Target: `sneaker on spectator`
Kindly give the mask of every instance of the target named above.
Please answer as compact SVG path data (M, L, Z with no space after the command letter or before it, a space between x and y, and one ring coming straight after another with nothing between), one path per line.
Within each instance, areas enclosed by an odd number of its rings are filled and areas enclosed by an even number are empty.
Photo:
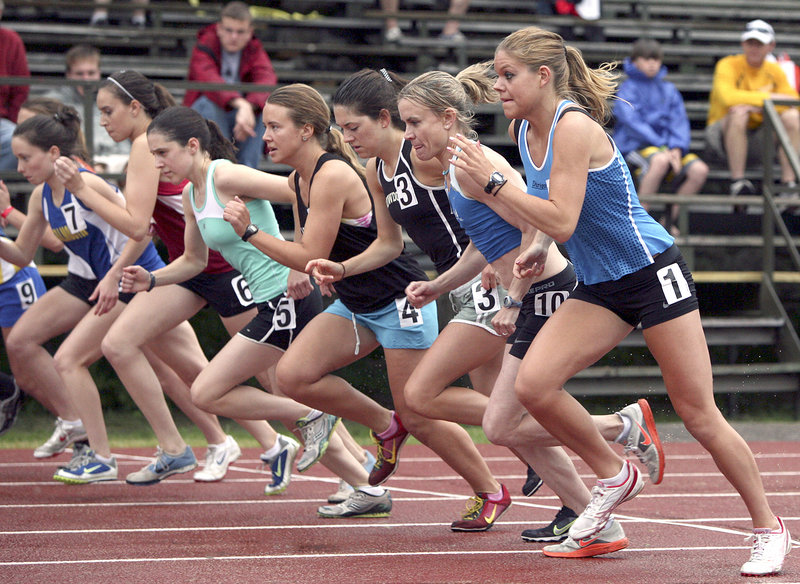
M756 189L750 180L746 179L739 179L732 182L730 188L730 196L747 196L756 194ZM734 205L734 212L739 213L744 213L747 209L747 205Z
M337 491L328 497L328 503L335 504L343 502L356 490L343 479L339 479L339 486ZM369 451L365 449L366 459L362 464L366 471L370 473L376 461L375 456Z
M652 412L646 399L639 399L637 403L628 405L616 414L630 419L630 429L625 444L625 451L634 453L648 471L650 479L653 484L659 484L663 478L665 463L665 457L662 445L657 432Z
M522 488L522 494L527 497L529 497L536 493L542 485L543 481L532 467L528 466L527 469L527 475L526 480Z
M241 455L241 451L238 444L232 436L226 434L226 439L222 444L216 445L209 445L206 454L204 468L194 473L194 480L200 482L213 482L221 480L225 475L229 465L236 461Z
M544 527L536 529L528 529L523 531L521 536L524 541L533 542L559 542L567 539L569 529L577 518L578 516L573 510L563 505L551 523Z
M376 496L371 495L360 490L356 490L348 499L343 502L336 505L326 506L322 506L318 508L318 513L319 517L332 518L361 517L366 518L385 517L389 517L392 507L392 500L389 491L384 489L383 494Z
M755 530L751 536L754 540L750 559L741 567L741 576L762 576L780 573L785 557L790 552L792 544L790 535L782 519L777 517L780 527L779 531Z
M399 27L395 26L388 29L384 32L384 41L391 43L396 43L400 41L403 37L402 31Z
M303 438L304 446L304 452L297 464L297 468L298 472L304 472L319 460L325 453L328 447L331 436L341 418L328 414L322 413L321 415L310 420L306 416L297 420L296 425L300 431Z
M106 463L98 460L93 450L83 450L81 455L79 464L72 466L62 467L57 470L53 477L54 480L69 484L85 484L103 481L116 480L118 475L118 471L116 459L112 457L110 462Z
M584 510L575 521L570 529L569 534L572 539L576 541L587 539L601 531L607 523L614 509L624 502L633 498L642 490L644 483L638 470L630 461L626 460L623 464L627 467L628 478L617 485L606 485L598 480L597 484L591 491L591 500Z
M778 202L789 199L795 202L800 194L796 189L798 184L794 181L787 181L789 182L782 183L776 187L776 195ZM795 204L793 205L788 205L782 210L791 214L796 215L800 214L800 206ZM780 205L778 209L782 209Z
M73 428L67 428L62 418L57 418L55 424L55 430L49 439L43 444L34 450L34 458L46 458L54 456L62 452L75 441L87 439L87 434L82 424Z
M266 495L274 495L284 492L289 486L295 459L300 448L300 443L290 437L279 434L277 438L280 449L278 454L272 458L266 457L263 453L259 456L263 464L270 467L272 476L272 482L267 484L264 491Z
M377 444L377 459L371 472L369 478L369 485L374 486L382 484L392 476L397 469L399 451L410 434L403 426L399 417L393 410L392 415L397 425L397 430L395 434L390 437L383 439L379 438L378 435L371 431L370 433L372 440Z
M187 446L183 453L177 456L173 456L166 453L159 447L154 461L140 470L130 474L126 478L126 483L134 485L149 485L154 484L174 474L187 472L192 470L198 466L197 461L192 451L190 446Z
M505 486L501 485L502 498L498 501L492 501L488 499L486 493L479 493L471 498L467 503L467 508L461 519L451 524L451 530L456 532L477 531L485 531L491 528L494 524L508 509L511 505L511 498Z
M19 410L23 400L23 393L14 380L14 390L11 396L3 400L0 400L0 435L2 435L10 429L16 420Z
M546 546L542 550L543 555L550 557L567 558L585 558L614 552L623 549L628 546L629 542L621 526L617 521L612 519L611 525L602 530L595 536L583 539L575 540L569 537L562 543Z

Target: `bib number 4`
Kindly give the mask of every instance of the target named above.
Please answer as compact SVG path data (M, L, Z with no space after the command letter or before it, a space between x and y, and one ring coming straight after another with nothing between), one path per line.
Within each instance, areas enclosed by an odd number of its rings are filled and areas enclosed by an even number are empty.
M408 302L407 298L396 298L395 301L396 307L401 328L406 328L423 324L423 316L421 311Z

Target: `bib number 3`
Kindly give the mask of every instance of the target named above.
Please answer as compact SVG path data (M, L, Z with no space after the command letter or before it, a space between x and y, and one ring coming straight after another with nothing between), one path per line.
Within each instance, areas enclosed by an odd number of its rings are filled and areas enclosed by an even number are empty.
M482 287L480 282L475 282L471 287L472 295L476 314L481 315L498 311L501 305L497 287L487 290Z

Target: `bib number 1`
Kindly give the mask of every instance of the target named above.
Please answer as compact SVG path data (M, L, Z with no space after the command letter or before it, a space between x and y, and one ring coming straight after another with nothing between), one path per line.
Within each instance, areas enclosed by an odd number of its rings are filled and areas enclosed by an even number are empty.
M661 285L663 294L665 299L664 306L665 308L691 296L691 292L687 281L677 263L673 263L657 271L657 277Z

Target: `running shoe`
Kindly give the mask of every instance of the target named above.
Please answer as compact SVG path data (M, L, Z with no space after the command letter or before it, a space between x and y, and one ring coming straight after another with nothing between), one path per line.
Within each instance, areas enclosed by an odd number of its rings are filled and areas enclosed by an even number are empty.
M637 403L628 405L616 414L630 419L630 430L626 439L625 452L633 452L647 469L652 483L659 484L663 478L665 462L664 452L656 428L652 412L646 399L639 399Z
M545 546L542 551L543 555L550 557L567 558L585 558L615 552L628 546L629 542L621 526L617 521L612 519L611 524L592 537L576 540L569 537L562 543Z
M2 435L10 429L16 420L20 408L23 400L23 394L14 380L14 390L11 396L3 400L0 400L0 435Z
M86 440L87 436L86 432L82 424L76 427L68 428L61 418L57 418L55 424L55 430L49 439L43 444L34 450L34 458L48 458L56 455L62 452L73 443L78 440Z
M527 474L526 481L522 488L522 494L527 497L529 497L536 493L542 485L543 481L532 467L528 466L527 469Z
M592 489L590 502L575 521L569 531L569 536L576 541L590 538L602 530L607 523L614 509L624 502L633 498L642 490L644 483L638 470L631 462L627 460L623 462L627 466L628 478L617 485L606 485L599 480L596 486Z
M511 505L511 498L509 493L505 486L501 485L502 498L498 501L492 501L488 499L486 493L479 493L468 501L466 511L463 515L461 520L456 521L451 524L451 530L456 532L479 531L485 531L491 528L494 524L508 509Z
M568 531L578 516L573 510L563 505L551 523L544 527L536 529L528 529L523 531L521 536L524 541L533 542L559 542L568 538Z
M237 460L241 455L241 451L238 444L232 436L227 435L225 440L222 444L214 445L209 445L206 454L204 468L194 473L194 480L200 482L213 482L222 480L228 470L228 466Z
M272 458L267 457L262 453L260 458L264 466L270 466L272 477L272 482L266 485L265 490L265 495L274 495L284 492L290 484L292 471L295 459L300 448L300 443L290 437L279 434L277 439L280 449L278 454Z
M319 517L332 518L361 517L366 518L387 517L390 515L392 507L392 500L389 491L384 489L383 494L376 496L370 495L361 490L357 490L345 501L336 505L318 507L318 513Z
M397 425L397 430L395 434L387 438L380 438L374 432L370 431L371 438L377 444L377 459L369 477L369 485L374 486L381 485L393 475L397 469L398 463L398 456L400 449L410 434L403 426L399 417L393 410L392 415Z
M95 482L116 480L118 475L118 470L116 460L113 456L109 463L103 462L97 459L96 454L91 450L83 451L79 465L74 467L63 467L58 469L52 478L57 481L69 484L86 484Z
M328 414L323 413L322 415L310 420L306 416L297 420L296 425L302 434L304 445L304 452L297 464L297 468L298 472L304 472L319 460L325 453L328 447L331 436L341 418Z
M789 532L782 519L777 517L780 527L780 531L755 531L751 536L754 540L750 559L741 567L741 576L764 576L781 572L785 556L790 552L792 544Z
M339 481L339 486L337 491L328 497L328 503L335 504L343 502L354 492L354 488L341 478ZM366 459L362 464L366 471L370 473L376 462L375 456L369 451L365 449Z
M91 451L88 440L78 440L72 444L72 455L70 461L65 465L58 465L58 469L66 468L75 469L81 465L86 454Z
M166 453L159 447L154 461L140 470L130 474L126 478L126 483L134 485L149 485L154 484L174 474L188 472L199 466L190 446L187 446L185 450L181 455L173 456Z

